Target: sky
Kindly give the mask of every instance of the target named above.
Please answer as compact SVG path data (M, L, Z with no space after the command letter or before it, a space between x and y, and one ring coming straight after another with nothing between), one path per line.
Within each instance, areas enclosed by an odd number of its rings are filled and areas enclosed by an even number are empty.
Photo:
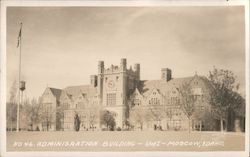
M57 88L64 88L68 86L90 84L90 75L97 74L98 64L98 60L103 60L107 69L111 64L120 65L120 58L127 58L128 66L140 63L141 67L141 80L151 80L160 79L161 68L171 68L173 78L194 76L197 71L198 75L208 76L209 71L213 69L213 67L231 70L237 77L237 81L241 84L240 89L241 93L245 91L245 37L244 8L239 6L223 7L224 6L211 7L190 7L184 6L182 7L7 7L7 96L14 81L18 79L18 68L19 50L16 46L18 33L20 28L20 22L23 22L22 33L22 80L25 80L27 85L24 95L29 98L37 97L41 96L47 86Z

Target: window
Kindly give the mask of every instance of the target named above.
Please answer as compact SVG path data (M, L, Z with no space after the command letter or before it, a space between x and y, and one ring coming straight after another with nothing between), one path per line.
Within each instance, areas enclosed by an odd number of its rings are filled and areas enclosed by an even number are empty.
M202 89L198 87L199 88L194 88L192 89L193 95L202 95Z
M174 120L173 123L174 128L178 130L180 129L181 125L180 120Z
M204 111L205 110L205 106L204 105L200 105L198 106L197 106L199 111Z
M173 105L178 104L180 100L176 97L171 97L171 105Z
M87 117L86 115L80 115L80 119L83 121L85 121Z
M84 102L78 102L78 108L83 109L86 107Z
M120 80L119 79L118 75L117 77L116 75L116 81Z
M204 95L201 95L201 101L204 102Z
M162 78L165 78L165 73L162 73Z
M52 103L44 103L44 112L52 112Z
M139 106L140 104L140 100L138 99L134 99L133 104L134 102L134 106Z
M114 93L110 93L108 94L107 95L107 106L112 106L116 105L116 94Z
M70 106L69 103L64 103L63 106L67 109L69 109Z
M202 105L201 107L201 111L204 111L205 110L205 106Z
M156 98L151 98L151 101L150 99L149 104L158 105L160 105L160 100L159 100Z

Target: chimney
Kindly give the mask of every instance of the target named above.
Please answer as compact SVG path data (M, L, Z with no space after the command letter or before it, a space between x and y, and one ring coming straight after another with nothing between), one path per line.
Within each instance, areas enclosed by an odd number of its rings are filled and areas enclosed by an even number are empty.
M166 68L162 68L161 71L161 79L168 82L169 81L172 79L172 73L171 69Z
M137 79L140 80L140 64L136 63L135 65L134 63L134 69L137 76Z
M96 87L97 85L97 76L96 75L92 75L90 76L91 82L91 86Z

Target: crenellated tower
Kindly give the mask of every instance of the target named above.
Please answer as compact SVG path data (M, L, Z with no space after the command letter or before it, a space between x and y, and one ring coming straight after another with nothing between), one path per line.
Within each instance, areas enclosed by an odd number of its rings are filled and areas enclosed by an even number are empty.
M127 60L123 57L120 62L120 66L112 65L108 68L104 68L104 63L103 61L99 61L98 66L97 87L98 93L100 100L100 105L101 103L103 109L106 110L113 112L115 116L116 123L116 127L118 127L123 128L126 120L127 120L128 116L128 105L127 101L129 94L130 93L135 90L136 85L140 78L140 66L139 64L135 64L133 69L127 69ZM90 80L94 80L94 75L93 78Z

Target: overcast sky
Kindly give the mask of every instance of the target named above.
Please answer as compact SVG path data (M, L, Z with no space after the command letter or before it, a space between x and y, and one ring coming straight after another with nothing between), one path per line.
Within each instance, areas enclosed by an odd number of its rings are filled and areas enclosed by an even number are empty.
M90 75L97 74L97 70L98 60L104 60L106 68L112 64L119 65L121 58L127 58L128 66L137 63L141 63L141 76L142 80L160 79L160 74L161 68L167 67L172 69L172 74L174 78L181 77L193 76L197 70L198 75L203 75L207 76L209 71L215 67L232 70L238 76L238 80L241 84L241 91L244 91L245 82L245 71L244 11L244 7L224 7L219 7L105 7L34 7L12 7L7 9L7 92L9 93L10 86L15 79L18 80L18 61L19 49L16 47L19 28L19 22L23 21L22 40L22 77L27 83L26 96L31 98L41 96L47 85L51 87L60 88L73 85L82 85L90 83Z

